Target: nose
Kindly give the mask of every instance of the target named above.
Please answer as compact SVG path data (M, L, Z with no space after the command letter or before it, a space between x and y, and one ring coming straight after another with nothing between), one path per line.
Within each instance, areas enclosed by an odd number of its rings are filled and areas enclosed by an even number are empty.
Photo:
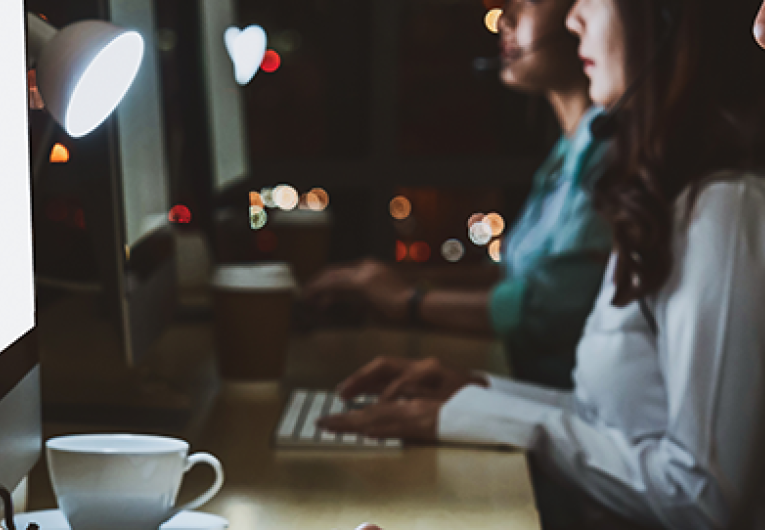
M763 2L754 25L754 34L758 43L759 43L761 47L765 48L765 2Z
M566 28L572 33L580 37L582 35L584 26L583 19L581 15L582 0L576 0L568 14L566 20Z

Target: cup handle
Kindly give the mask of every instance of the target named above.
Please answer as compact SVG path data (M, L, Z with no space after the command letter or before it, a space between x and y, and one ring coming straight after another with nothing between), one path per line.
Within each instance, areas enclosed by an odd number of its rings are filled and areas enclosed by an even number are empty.
M199 452L191 455L187 458L184 473L188 472L191 468L198 464L204 463L210 465L214 470L216 475L214 483L208 490L192 501L174 510L173 516L183 511L196 509L211 500L219 491L223 485L224 481L224 475L223 468L219 460L211 454Z

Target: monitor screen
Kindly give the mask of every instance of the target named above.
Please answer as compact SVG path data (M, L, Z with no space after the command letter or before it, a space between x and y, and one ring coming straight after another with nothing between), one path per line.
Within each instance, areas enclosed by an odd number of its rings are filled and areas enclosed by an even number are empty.
M153 231L166 225L169 207L168 170L165 154L163 113L161 107L158 65L155 42L154 8L152 0L110 0L110 19L117 25L138 31L146 42L146 51L141 68L133 85L116 111L119 133L119 145L126 238L127 247L134 246Z
M0 290L0 353L34 327L34 302L29 159L26 70L26 61L23 2L19 0L3 1L4 12L0 19L0 72L3 76L0 82L0 115L3 123L0 129L0 159L2 163L0 176Z
M236 24L236 14L233 0L199 0L202 27L204 76L211 141L213 180L216 191L221 191L246 176L249 170L248 163L244 104L241 89L235 79L233 63L226 48L224 36L227 29Z

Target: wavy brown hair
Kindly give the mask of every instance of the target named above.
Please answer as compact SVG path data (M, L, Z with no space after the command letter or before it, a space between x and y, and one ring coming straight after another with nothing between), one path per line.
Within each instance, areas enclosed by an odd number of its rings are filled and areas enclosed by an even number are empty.
M615 0L625 30L627 79L637 79L643 72L652 71L619 116L614 162L595 188L595 205L612 226L617 260L614 279L617 290L613 302L618 307L657 292L669 277L673 261L671 246L675 204L682 191L690 187L689 200L693 202L706 178L718 170L760 167L765 149L762 132L762 99L765 94L765 54L759 51L751 35L752 22L760 0Z

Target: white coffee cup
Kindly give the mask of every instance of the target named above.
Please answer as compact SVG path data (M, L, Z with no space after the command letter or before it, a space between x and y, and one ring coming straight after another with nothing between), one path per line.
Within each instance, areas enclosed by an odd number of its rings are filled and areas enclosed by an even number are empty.
M73 530L156 530L161 524L181 511L195 509L210 500L222 487L224 478L222 466L213 455L198 452L188 457L189 444L183 440L159 436L116 434L90 434L59 437L48 440L46 446L50 477L59 506ZM207 491L191 502L181 507L175 507L176 498L184 474L198 463L206 463L213 467L216 475L215 482Z

